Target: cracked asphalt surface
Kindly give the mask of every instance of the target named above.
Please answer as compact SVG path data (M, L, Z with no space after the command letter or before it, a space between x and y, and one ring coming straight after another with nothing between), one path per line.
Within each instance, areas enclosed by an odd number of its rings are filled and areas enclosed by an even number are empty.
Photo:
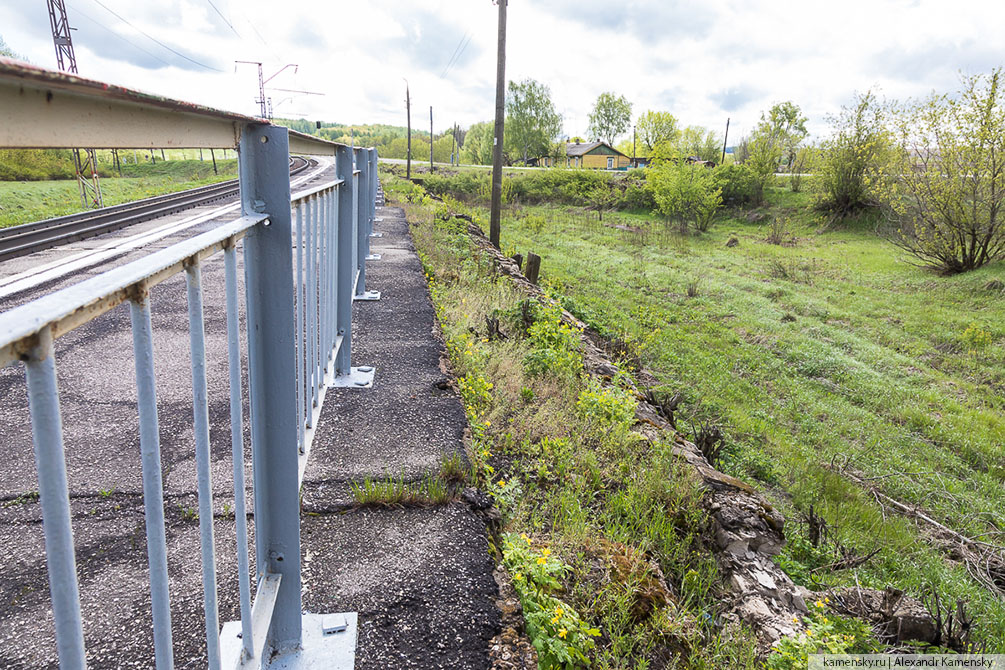
M383 207L373 250L383 258L367 265L367 287L382 291L381 301L354 304L354 365L376 365L377 375L373 389L329 389L304 481L301 527L305 610L315 612L359 611L360 621L356 666L360 670L392 668L489 668L488 642L499 629L496 591L484 520L460 502L433 508L354 508L349 482L391 473L411 481L436 472L445 454L463 453L464 413L458 398L441 383L446 377L439 364L443 346L435 332L435 316L402 210ZM131 342L127 309L121 307L56 342L79 579L90 668L152 667L153 655ZM193 445L188 341L183 278L176 277L156 288L152 294L176 668L200 668L206 665ZM6 568L0 582L0 668L57 668L40 517L22 368L13 365L0 371L0 556ZM217 567L221 622L238 619L232 488L221 258L204 265Z

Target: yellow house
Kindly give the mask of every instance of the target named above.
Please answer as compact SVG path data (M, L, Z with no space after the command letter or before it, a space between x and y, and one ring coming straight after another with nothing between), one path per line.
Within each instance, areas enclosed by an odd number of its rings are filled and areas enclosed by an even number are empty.
M596 169L628 169L632 160L605 142L597 141L585 143L566 143L566 167L578 167Z

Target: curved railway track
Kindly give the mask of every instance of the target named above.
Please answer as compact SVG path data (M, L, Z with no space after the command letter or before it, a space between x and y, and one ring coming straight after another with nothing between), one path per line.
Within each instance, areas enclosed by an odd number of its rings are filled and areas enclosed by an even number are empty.
M92 237L156 218L237 195L240 191L237 179L211 185L65 216L0 229L0 260L21 256L55 246ZM297 156L290 159L290 174L295 176L317 162Z

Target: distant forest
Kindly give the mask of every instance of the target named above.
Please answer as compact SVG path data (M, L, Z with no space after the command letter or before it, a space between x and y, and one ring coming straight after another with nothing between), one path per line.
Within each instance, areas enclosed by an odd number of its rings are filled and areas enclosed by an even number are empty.
M273 122L296 131L321 137L332 141L359 146L376 147L380 156L387 158L406 158L407 148L407 127L382 124L370 124L350 125L337 123L321 122L321 129L316 128L316 122L300 119L277 119ZM450 162L452 151L459 153L467 131L458 128L455 142L450 129L434 136L433 155L435 162ZM429 160L429 132L413 128L411 152L412 160Z

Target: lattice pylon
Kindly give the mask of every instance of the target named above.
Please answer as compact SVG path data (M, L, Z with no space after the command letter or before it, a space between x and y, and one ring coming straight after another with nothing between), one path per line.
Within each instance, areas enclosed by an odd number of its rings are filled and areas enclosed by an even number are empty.
M76 74L77 67L71 34L72 29L68 22L64 0L48 0L49 15L58 67L60 70ZM99 208L103 206L95 151L91 149L74 149L73 153L77 182L83 208Z

